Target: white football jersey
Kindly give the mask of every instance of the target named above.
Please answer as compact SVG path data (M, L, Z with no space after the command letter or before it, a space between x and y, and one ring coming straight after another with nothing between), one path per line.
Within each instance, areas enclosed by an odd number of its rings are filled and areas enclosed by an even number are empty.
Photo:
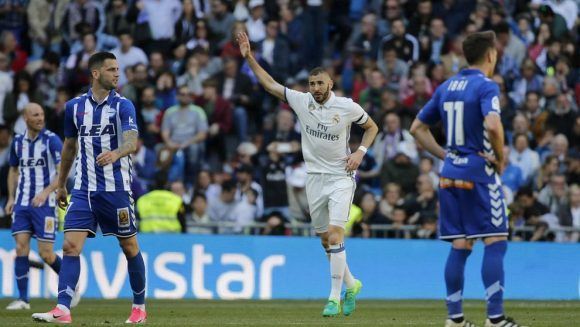
M297 114L301 127L301 137L302 149L308 173L318 173L342 175L347 175L346 168L346 159L350 152L348 143L350 135L351 124L355 123L361 125L365 124L369 118L366 112L350 98L338 97L332 92L328 100L322 105L316 102L311 93L304 93L285 88L285 97L289 105Z

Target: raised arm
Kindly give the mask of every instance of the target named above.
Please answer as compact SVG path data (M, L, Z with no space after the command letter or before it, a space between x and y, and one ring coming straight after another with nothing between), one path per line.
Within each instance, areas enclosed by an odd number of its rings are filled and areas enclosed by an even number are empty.
M263 86L266 91L281 100L286 101L284 93L284 87L273 79L258 63L251 53L250 43L247 35L243 32L237 34L237 39L242 56L246 59L250 67L258 79L259 83Z

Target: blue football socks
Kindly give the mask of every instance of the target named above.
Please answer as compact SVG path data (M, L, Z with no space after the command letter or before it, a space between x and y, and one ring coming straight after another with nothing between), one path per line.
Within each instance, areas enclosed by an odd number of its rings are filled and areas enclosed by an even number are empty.
M80 260L79 256L68 256L64 255L62 261L62 267L60 275L59 273L58 294L58 304L66 307L70 309L70 304L75 291L76 286L80 275Z
M468 258L472 250L462 249L458 249L452 248L448 257L445 269L445 279L447 291L446 303L447 305L449 318L454 320L463 321L462 296L464 285L464 270L467 258Z
M133 303L137 305L141 305L145 303L145 287L146 283L145 276L145 268L143 258L140 251L135 257L131 258L127 258L128 264L128 271L130 283L134 298Z
M486 246L484 252L482 268L482 278L486 290L487 308L487 314L490 319L501 317L503 316L503 302L504 280L504 275L503 262L505 254L507 250L507 241L498 241Z
M29 261L28 256L17 256L15 260L15 268L14 266L16 281L17 279L17 286L19 293L19 299L25 302L29 303L28 294L28 285Z

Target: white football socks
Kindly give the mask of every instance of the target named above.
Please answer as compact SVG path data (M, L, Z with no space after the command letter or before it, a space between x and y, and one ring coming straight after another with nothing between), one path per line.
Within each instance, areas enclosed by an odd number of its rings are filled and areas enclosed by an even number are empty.
M347 263L345 263L345 270L343 278L344 283L347 288L351 288L354 286L355 282L355 281L354 277L350 271L349 267ZM326 252L327 259L330 261L331 256L329 252Z
M328 300L335 300L340 302L340 294L342 289L342 285L345 272L346 264L346 254L344 248L343 243L334 245L330 245L330 261L331 283L331 292Z

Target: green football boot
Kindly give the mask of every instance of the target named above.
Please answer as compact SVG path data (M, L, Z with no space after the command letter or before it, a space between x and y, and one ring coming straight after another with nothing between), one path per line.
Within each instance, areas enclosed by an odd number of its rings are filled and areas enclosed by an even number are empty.
M360 280L355 279L355 283L353 287L351 288L347 288L345 294L345 296L343 304L343 312L345 316L348 316L354 312L356 307L356 297L360 292L363 286Z
M333 300L329 300L327 304L326 304L322 313L323 317L334 317L338 316L341 312L341 307L339 301Z

